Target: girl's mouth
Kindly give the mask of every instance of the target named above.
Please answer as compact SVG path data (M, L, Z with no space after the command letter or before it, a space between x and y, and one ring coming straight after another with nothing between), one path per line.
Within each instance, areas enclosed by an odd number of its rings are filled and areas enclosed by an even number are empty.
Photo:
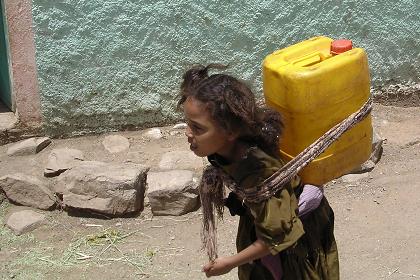
M196 145L192 143L190 145L190 150L196 150L197 149L197 145Z
M192 150L192 151L198 148L197 147L197 146L194 142L192 138L188 137L188 142L190 145L190 150Z

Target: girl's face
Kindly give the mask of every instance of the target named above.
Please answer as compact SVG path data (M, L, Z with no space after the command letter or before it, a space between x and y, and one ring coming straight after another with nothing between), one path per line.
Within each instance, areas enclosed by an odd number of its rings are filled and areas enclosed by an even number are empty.
M190 144L190 148L197 156L202 157L208 156L216 153L228 159L232 158L232 153L236 138L237 138L235 134L227 132L218 125L212 118L206 106L203 102L197 100L192 97L188 97L184 104L184 113L187 124L186 135Z

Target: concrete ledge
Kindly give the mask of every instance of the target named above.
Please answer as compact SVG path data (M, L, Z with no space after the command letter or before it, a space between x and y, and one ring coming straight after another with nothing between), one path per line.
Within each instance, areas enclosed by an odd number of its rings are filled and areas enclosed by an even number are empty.
M408 107L416 107L420 106L420 83L416 83L394 83L389 85L372 88L371 91L374 101L383 105L393 106Z
M18 120L13 112L7 112L5 113L0 113L0 131L13 128L16 124Z
M13 123L10 127L7 118L12 118L11 122L14 121L13 117L7 116L3 116L3 114L14 114L12 113L0 113L0 145L4 145L12 142L16 142L23 139L34 137L43 136L43 129L41 125L35 126L27 126L23 125L17 121ZM3 122L5 123L5 127L3 127Z

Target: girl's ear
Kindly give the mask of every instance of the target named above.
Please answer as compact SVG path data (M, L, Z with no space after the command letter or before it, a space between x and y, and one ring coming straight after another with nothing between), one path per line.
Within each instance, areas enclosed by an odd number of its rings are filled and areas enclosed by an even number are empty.
M238 132L229 132L228 135L228 140L231 142L237 141L235 140L238 138L240 133Z

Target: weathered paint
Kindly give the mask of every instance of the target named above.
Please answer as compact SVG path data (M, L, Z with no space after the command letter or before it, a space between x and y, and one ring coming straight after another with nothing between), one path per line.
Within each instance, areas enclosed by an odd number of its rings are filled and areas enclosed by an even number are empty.
M265 56L275 50L317 35L324 35L334 38L350 38L356 46L365 48L368 52L373 84L381 85L391 81L419 81L419 53L418 49L420 37L420 2L416 0L392 1L335 0L331 1L221 1L207 1L185 0L172 1L120 0L105 1L91 0L33 0L33 12L36 37L36 54L43 112L47 130L54 134L88 131L98 131L126 127L149 126L172 121L180 116L175 111L178 88L183 71L193 63L221 62L230 64L230 72L249 82L258 93L261 88L261 63Z
M18 118L21 123L27 126L39 126L42 120L38 87L37 70L35 59L35 53L34 38L32 26L33 25L31 0L5 0L4 5L7 22L10 64L11 89L12 93L13 109L16 113Z

